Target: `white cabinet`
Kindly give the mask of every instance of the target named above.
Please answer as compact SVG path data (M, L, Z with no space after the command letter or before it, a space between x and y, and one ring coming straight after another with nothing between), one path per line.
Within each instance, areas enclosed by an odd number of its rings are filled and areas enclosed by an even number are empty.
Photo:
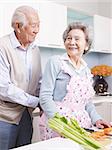
M66 29L67 23L67 7L62 5L49 2L43 2L45 3L40 3L40 8L39 13L40 19L40 23L39 40L39 46L49 47L58 48L64 48L63 40L62 39L62 35L65 29Z
M99 96L100 97L95 97L94 100L94 104L98 113L100 114L102 118L105 118L103 119L109 122L112 122L112 97L105 97L107 96L103 97Z
M107 116L108 118L107 113L107 107L106 103L97 103L95 104L97 112L100 114L103 119L108 120Z
M110 120L112 123L112 101L110 104Z
M0 37L6 35L4 34L8 34L12 31L13 31L12 27L11 26L11 20L12 14L15 8L14 6L13 8L13 5L9 3L1 3L0 1Z
M93 48L95 52L110 53L112 53L112 19L105 17L97 15L94 15L94 25L93 23L94 31L94 37Z
M105 103L99 103L95 104L97 112L100 114L103 119L109 122L112 121L111 114L111 107L110 103L109 103L103 102Z

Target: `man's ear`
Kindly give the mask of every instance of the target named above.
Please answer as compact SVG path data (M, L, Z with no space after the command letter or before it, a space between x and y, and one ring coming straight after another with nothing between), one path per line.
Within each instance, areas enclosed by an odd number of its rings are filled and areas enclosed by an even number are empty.
M16 22L15 25L17 32L20 33L20 26L18 22Z
M19 28L17 29L18 33L20 33L20 29Z

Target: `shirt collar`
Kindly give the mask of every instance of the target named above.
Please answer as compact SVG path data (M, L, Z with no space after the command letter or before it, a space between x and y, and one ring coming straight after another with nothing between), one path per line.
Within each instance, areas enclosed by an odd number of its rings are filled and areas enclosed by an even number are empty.
M20 47L21 47L21 45L18 40L15 34L15 32L12 32L10 35L10 37L11 43L14 49Z
M28 47L29 48L25 49L21 48L21 45L18 40L15 34L15 32L13 32L10 34L10 38L12 46L15 50L15 48L20 48L24 50L26 50L30 48L34 48L36 46L35 42L31 43Z
M61 57L62 60L69 61L71 63L70 59L67 54L68 53L64 53ZM84 67L84 69L87 65L87 64L82 58L81 61L81 68Z

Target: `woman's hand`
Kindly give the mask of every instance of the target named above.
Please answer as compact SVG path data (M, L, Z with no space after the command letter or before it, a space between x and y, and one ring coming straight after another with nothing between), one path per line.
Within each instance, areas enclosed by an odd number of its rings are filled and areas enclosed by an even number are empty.
M107 128L111 127L111 124L106 121L99 119L101 120L97 120L96 123L96 127L99 128L104 129L102 128Z

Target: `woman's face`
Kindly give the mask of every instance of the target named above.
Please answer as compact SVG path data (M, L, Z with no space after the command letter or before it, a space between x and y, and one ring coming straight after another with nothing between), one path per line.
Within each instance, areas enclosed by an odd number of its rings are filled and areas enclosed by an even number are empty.
M69 57L72 57L77 56L75 57L79 56L82 56L85 49L86 47L87 49L87 42L86 41L84 32L80 29L73 29L69 32L64 44L67 51L67 53Z

